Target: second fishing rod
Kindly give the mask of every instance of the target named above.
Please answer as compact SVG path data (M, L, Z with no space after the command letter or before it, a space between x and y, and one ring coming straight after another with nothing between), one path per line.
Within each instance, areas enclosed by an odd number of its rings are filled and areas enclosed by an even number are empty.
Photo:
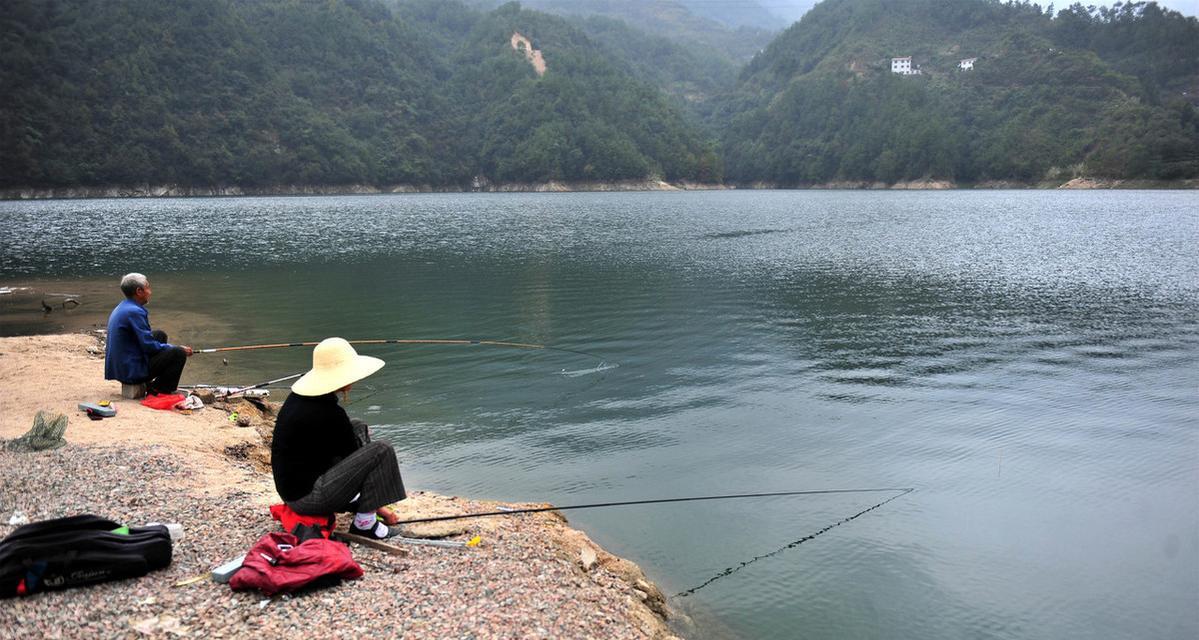
M619 367L617 363L610 362L595 354L579 350L534 343L480 339L445 339L380 338L346 340L350 345L424 345L447 346L485 346L529 350L542 350L581 355L599 361L596 371ZM316 341L300 341L298 342L270 343L193 349L193 354L206 354L306 347L314 347L320 343ZM250 390L263 388L268 386L300 377L303 373L297 373L237 388L227 394L231 396L238 395ZM223 364L228 364L227 360L223 360Z
M420 338L371 338L369 339L350 339L346 341L352 345L404 345L475 346L482 346L529 350L542 350L580 355L607 363L604 359L596 354L569 348L536 343L484 339ZM194 349L192 353L201 354L307 347L315 347L320 341L299 341L297 342L286 342L230 346Z

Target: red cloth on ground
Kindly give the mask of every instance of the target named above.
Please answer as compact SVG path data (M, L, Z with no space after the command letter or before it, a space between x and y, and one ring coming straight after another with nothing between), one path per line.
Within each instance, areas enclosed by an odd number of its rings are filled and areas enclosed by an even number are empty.
M285 531L291 533L299 525L317 526L321 529L323 537L329 538L336 525L336 514L322 515L306 515L297 513L285 504L276 504L269 507L272 518L281 523Z
M256 542L244 559L242 568L233 575L229 583L233 590L243 590L256 589L269 596L294 591L322 577L333 576L344 579L356 579L363 575L363 569L352 559L348 546L331 540L315 538L299 544L296 537L288 533L274 532L265 535Z
M186 400L185 396L177 394L160 394L156 395L147 395L141 402L142 405L153 409L170 410L177 404Z

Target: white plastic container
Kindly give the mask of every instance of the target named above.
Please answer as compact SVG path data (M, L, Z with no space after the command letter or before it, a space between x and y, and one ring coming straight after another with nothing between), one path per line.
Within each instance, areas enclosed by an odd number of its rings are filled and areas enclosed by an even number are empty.
M164 523L150 522L145 526L165 526L168 530L172 542L177 542L183 539L184 535L183 525L176 523Z

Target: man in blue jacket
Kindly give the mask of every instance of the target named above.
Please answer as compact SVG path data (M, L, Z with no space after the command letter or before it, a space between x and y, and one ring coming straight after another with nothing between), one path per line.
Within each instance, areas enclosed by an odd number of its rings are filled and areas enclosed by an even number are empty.
M130 384L146 383L149 393L171 393L176 391L187 357L193 354L191 347L168 344L164 332L151 330L146 307L152 292L147 277L139 273L129 273L122 278L120 287L126 298L113 309L108 322L105 367L105 379Z

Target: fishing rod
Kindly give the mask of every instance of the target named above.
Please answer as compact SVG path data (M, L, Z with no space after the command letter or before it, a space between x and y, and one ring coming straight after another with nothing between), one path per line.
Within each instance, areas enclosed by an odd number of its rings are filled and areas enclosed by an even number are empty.
M597 503L574 505L514 509L480 513L401 520L395 523L398 525L525 513L618 506L762 497L843 494L891 492L897 494L777 549L741 562L718 573L699 585L678 593L673 597L680 598L687 597L717 581L735 573L755 562L774 556L815 538L836 527L851 521L915 490L911 487L894 488L839 489L794 491L704 496Z
M434 344L502 346L532 349L546 349L545 345L538 344L482 340L466 339L362 339L360 340L348 340L349 344ZM196 353L215 353L222 352L314 346L318 345L320 341L310 341L308 342L298 342L232 346L200 349L192 351Z
M347 341L350 345L394 344L399 345L453 345L476 346L490 346L537 350L546 350L570 353L600 359L597 355L582 351L542 344L506 341L475 339L361 339ZM309 347L318 345L320 341L296 342L233 346L197 349L192 352L202 354L236 351L304 347Z
M914 488L866 488L862 489L843 489L811 490L701 496L625 501L594 503L573 505L507 509L488 512L430 517L396 521L396 525L454 520L461 519L554 511L636 505L751 498L789 496L844 494L890 492L899 492L892 500L914 490Z

